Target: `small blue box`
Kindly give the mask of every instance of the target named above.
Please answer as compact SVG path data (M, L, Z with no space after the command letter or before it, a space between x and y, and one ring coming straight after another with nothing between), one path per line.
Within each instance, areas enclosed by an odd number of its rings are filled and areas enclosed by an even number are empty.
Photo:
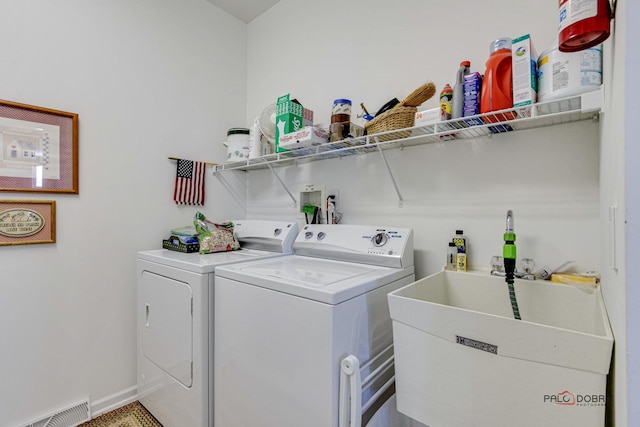
M474 72L464 76L464 87L463 110L463 116L472 116L480 113L480 103L482 79L481 75L477 72Z

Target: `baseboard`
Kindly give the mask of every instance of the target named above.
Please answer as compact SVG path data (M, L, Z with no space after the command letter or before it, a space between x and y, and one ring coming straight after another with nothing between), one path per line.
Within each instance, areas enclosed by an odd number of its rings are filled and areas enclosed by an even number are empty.
M121 407L134 401L137 400L137 386L134 385L128 388L105 397L91 402L91 417L93 418Z

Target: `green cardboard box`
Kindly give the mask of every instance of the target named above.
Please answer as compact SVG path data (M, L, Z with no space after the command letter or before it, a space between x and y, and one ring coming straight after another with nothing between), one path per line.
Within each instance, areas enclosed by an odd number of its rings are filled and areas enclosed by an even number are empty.
M276 105L276 125L275 148L275 152L283 152L288 150L280 147L279 140L281 135L297 131L306 126L311 126L313 123L313 112L305 108L296 100L290 100L290 94L286 94L278 98Z

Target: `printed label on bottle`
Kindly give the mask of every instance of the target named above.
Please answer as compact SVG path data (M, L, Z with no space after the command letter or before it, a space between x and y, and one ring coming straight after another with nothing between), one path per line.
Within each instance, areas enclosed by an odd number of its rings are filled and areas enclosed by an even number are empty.
M559 13L559 31L562 31L569 26L579 21L590 18L595 17L597 13L598 0L562 0L560 4Z
M459 253L456 258L456 270L459 271L466 271L466 254L462 253Z
M464 248L466 245L466 239L461 237L454 237L453 240L455 246Z

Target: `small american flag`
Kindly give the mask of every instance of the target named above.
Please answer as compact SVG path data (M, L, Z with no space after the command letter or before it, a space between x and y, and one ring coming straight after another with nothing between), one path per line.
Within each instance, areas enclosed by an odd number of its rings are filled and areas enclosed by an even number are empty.
M188 160L178 159L177 164L177 170L174 193L174 200L177 204L188 205L204 205L205 187L205 175L206 163Z

